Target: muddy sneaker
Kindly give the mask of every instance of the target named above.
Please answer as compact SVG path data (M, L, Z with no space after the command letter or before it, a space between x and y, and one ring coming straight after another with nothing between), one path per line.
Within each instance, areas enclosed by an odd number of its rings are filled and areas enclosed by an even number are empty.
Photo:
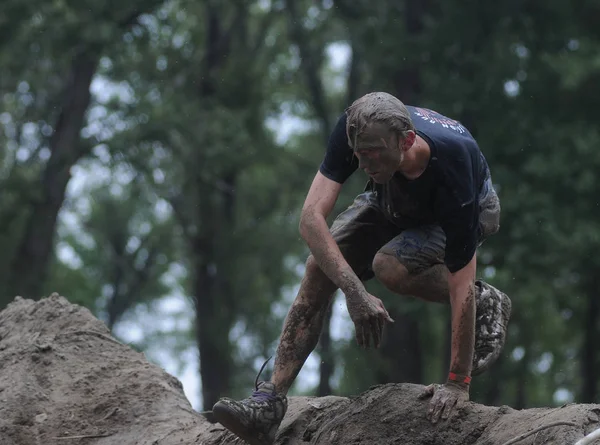
M507 327L511 313L511 302L507 295L490 285L478 279L475 283L477 296L476 305L476 319L475 348L473 360L472 376L483 373L497 360L501 353L505 343L507 332Z
M230 431L251 445L270 445L274 443L276 432L287 410L287 397L283 394L277 393L273 384L269 382L261 382L256 384L256 389L250 397L240 401L236 401L228 398L220 399L214 406L212 412L216 420Z

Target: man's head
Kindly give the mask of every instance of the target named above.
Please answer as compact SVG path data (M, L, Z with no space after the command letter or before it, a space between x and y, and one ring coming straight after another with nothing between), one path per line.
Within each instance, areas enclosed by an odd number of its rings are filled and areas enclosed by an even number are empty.
M347 119L346 129L348 141L359 161L359 167L372 177L375 182L380 183L388 182L399 168L404 158L404 153L413 146L416 137L409 111L399 99L385 92L375 92L364 95L355 101L346 109Z

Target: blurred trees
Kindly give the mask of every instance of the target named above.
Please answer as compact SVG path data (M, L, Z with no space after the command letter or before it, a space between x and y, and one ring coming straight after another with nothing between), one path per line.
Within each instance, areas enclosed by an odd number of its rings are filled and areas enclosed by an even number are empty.
M18 293L35 299L56 290L95 311L112 328L134 309L180 292L189 297L197 323L182 338L198 347L204 406L209 407L220 395L245 396L260 362L272 354L306 251L296 230L303 198L323 156L330 127L355 97L372 90L388 90L407 103L430 107L459 119L474 132L491 166L503 207L501 231L480 249L479 274L509 294L513 301L513 318L504 356L493 369L473 382L472 399L521 407L575 400L598 401L600 317L596 253L600 247L597 170L600 135L596 127L600 82L598 8L591 2L559 3L479 3L363 1L162 1L94 4L56 1L27 3L7 0L0 11L0 104L0 248L0 305L5 305ZM322 378L314 391L350 394L387 381L431 382L445 378L448 359L449 308L389 294L374 280L367 286L384 300L395 320L380 351L357 350L340 295L334 304L334 318L316 353ZM341 211L366 182L359 171L348 183L335 210Z
M2 54L3 72L0 89L3 93L3 121L6 127L4 166L9 200L17 198L18 202L8 201L4 207L3 225L12 229L11 239L7 241L7 251L2 282L8 295L20 293L29 296L40 296L50 263L58 213L63 203L71 169L79 160L89 154L91 147L81 143L80 134L91 97L90 88L100 55L107 45L134 24L142 13L150 10L160 2L154 2L98 5L92 2L81 2L71 5L60 2L28 2L8 1L3 4L2 22L7 35ZM25 196L16 196L12 190L26 190Z

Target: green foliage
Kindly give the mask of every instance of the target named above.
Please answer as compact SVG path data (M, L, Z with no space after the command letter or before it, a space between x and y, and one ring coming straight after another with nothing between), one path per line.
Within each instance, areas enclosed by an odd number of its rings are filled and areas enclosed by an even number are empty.
M473 381L472 396L475 400L521 407L562 403L557 391L581 401L598 401L600 306L597 302L600 238L597 171L600 166L598 116L600 89L599 36L594 2L562 3L379 1L221 2L215 1L51 2L4 0L0 20L0 226L0 307L13 299L6 287L36 208L46 198L44 186L52 155L65 148L52 139L64 114L78 55L85 54L98 63L91 87L93 94L78 141L68 147L73 163L54 160L72 175L53 236L54 257L45 265L49 277L21 276L23 282L41 280L45 295L57 291L86 306L113 327L140 315L155 316L165 296L180 294L197 313L174 330L154 330L134 346L146 350L158 343L181 355L199 341L215 349L213 369L222 369L223 386L211 385L230 396L245 395L261 361L274 352L281 324L299 278L296 270L308 253L297 232L301 204L324 154L327 135L337 117L355 97L370 90L386 90L412 104L430 107L461 120L475 134L490 164L502 204L501 231L485 243L479 251L479 275L506 292L514 303L506 352L494 369ZM389 330L397 350L367 351L357 349L352 334L335 341L332 350L335 393L352 394L415 368L422 383L442 380L448 365L448 308L390 294L374 281L367 285L406 324ZM330 221L363 189L366 179L358 172L345 186ZM328 63L331 52L352 54L341 69ZM301 129L284 138L290 123L300 124ZM206 359L202 365L206 377L211 366Z

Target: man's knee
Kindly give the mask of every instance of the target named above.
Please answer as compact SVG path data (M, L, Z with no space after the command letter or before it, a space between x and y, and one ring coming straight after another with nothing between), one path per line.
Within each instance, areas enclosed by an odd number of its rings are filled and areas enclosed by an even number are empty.
M402 290L404 288L408 289L408 285L410 280L410 275L408 269L393 255L383 252L378 252L373 259L372 268L376 278L383 284L390 289Z
M404 231L382 247L379 253L387 254L395 259L407 272L409 277L418 275L433 266L438 264L442 264L445 253L445 234L439 225L430 225Z
M337 287L327 276L320 267L312 254L309 255L305 264L305 271L297 298L306 303L318 305L329 301L333 294L337 289Z

